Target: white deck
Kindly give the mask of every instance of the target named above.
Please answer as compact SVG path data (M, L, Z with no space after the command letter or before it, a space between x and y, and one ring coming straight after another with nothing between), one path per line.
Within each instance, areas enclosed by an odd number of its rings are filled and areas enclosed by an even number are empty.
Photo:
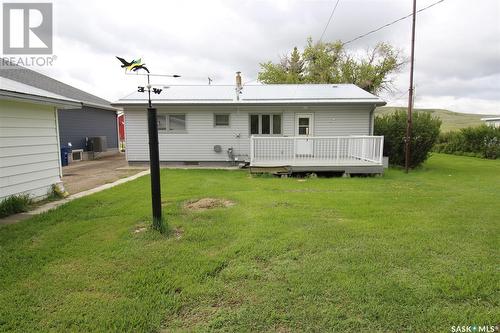
M364 167L383 166L383 136L343 136L321 137L298 136L296 137L268 137L251 136L250 161L250 165L256 167L277 167L281 166L302 167Z

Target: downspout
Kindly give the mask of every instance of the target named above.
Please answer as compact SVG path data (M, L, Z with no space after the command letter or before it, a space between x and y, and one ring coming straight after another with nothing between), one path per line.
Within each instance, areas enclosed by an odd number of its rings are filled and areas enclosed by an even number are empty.
M60 182L62 182L63 175L62 168L61 154L60 139L59 126L58 115L58 111L57 107L54 107L55 120L56 132L57 148L58 160L59 172Z

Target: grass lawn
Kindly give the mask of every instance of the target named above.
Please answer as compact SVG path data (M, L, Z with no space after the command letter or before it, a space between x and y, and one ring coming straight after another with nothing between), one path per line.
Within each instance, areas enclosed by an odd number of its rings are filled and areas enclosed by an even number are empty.
M164 237L150 230L134 233L138 227L150 224L149 181L146 177L70 203L56 210L17 224L0 227L0 331L179 331L385 331L449 332L452 325L495 324L500 321L499 253L500 237L500 161L436 154L422 168L408 175L399 170L389 170L384 177L368 178L298 179L252 178L244 171L199 170L162 170L162 188L165 200L164 212L174 236ZM185 211L183 204L188 200L204 197L226 198L236 202L235 206L200 212Z

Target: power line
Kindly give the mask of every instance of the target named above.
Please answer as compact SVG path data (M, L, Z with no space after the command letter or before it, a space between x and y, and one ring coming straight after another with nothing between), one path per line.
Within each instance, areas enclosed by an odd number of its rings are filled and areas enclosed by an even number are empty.
M337 0L335 5L333 9L325 27L322 33L320 38L319 39L319 43L322 40L330 23L338 5L340 1L341 0Z
M344 45L360 39L376 32L377 32L382 29L390 26L403 20L412 16L414 14L409 14L405 16L391 22L380 27L363 34L357 37L342 43ZM436 5L444 1L445 0L440 0L436 2L423 8L419 9L416 13L419 13Z
M393 97L388 100L388 103L391 103L396 101L400 99L406 95L408 94L408 90L405 90L405 91L401 93L401 94L396 97Z

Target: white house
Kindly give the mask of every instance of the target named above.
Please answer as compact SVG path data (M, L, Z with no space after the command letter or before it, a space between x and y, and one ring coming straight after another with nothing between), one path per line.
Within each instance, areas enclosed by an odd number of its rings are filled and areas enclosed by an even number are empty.
M22 194L28 194L35 200L45 197L53 185L61 182L60 150L59 143L57 109L66 108L81 108L81 103L44 90L8 79L0 77L0 200L13 195Z
M497 128L500 128L500 117L489 117L487 118L482 118L480 119L486 123L486 125Z
M351 84L251 85L240 86L236 85L192 85L170 86L157 95L152 93L153 105L158 111L158 126L160 149L160 162L165 163L235 163L246 162L255 167L286 167L304 171L344 171L350 173L382 173L383 137L373 136L374 109L385 104L384 100ZM147 94L135 92L112 104L124 109L126 132L126 155L129 163L149 161L147 125Z

